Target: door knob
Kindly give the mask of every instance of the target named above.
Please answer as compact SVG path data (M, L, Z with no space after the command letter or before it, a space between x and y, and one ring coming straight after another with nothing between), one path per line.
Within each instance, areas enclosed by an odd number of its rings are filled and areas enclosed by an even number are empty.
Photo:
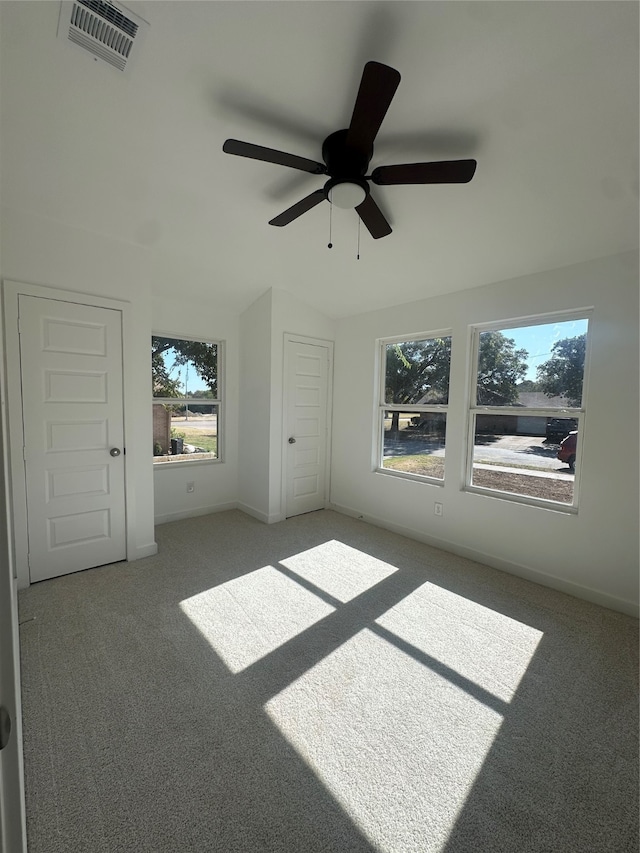
M290 438L289 436L288 442L289 444L293 444L297 442L296 441L295 437L291 436Z
M119 448L115 447L112 447L110 451L110 456L115 457L119 456L121 452Z

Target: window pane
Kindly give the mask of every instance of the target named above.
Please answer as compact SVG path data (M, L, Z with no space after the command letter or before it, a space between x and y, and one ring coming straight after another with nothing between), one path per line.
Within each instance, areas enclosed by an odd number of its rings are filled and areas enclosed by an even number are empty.
M560 446L558 437L547 437L548 421L546 417L526 415L505 415L477 414L476 419L473 454L472 484L484 488L568 504L573 503L575 450L571 451L571 443L576 441L576 430L568 431L567 446ZM560 452L562 459L557 458Z
M219 405L207 403L178 402L174 405L153 404L154 443L154 462L195 460L219 458L218 433Z
M384 402L402 405L408 404L429 405L447 404L448 400L451 345L451 337L446 337L386 344L385 349L385 393Z
M218 344L163 337L152 336L152 378L153 396L157 398L178 397L210 397L216 400L218 393Z
M476 404L482 406L526 406L530 408L581 408L587 326L589 321L580 319L540 325L481 332L479 341Z
M384 412L383 468L440 479L444 479L446 413L418 413L414 412Z

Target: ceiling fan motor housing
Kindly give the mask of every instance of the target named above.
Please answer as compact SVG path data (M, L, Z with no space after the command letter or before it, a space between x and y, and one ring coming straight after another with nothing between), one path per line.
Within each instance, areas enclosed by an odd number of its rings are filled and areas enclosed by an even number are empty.
M322 145L322 156L327 168L328 174L333 178L339 178L351 180L355 177L361 177L365 175L373 152L373 146L366 152L347 147L346 142L348 130L344 129L330 134L324 141Z

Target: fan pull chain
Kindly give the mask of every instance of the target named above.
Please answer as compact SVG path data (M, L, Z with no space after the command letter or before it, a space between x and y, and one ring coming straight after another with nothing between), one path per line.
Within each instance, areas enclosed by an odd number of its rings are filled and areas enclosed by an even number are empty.
M330 212L329 221L329 240L328 247L330 250L333 246L332 241L332 209L333 205L329 201L329 214Z
M357 260L361 259L360 258L360 227L361 221L359 215L358 217L358 221L357 242Z

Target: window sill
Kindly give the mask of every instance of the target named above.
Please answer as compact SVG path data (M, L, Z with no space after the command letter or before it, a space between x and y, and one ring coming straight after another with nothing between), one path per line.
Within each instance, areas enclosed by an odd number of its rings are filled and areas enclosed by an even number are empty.
M390 477L401 479L443 487L444 485L444 479L425 476L427 475L414 474L381 467L376 467L373 473L383 474Z
M158 457L153 457L159 461L153 461L153 469L156 470L179 467L220 463L224 461L219 458L207 456L203 454L193 454L198 458L188 458L190 459L181 458L163 457L161 462Z
M547 500L506 492L470 485L465 485L462 490L471 494L475 494L496 499L524 505L568 515L578 515L578 507L574 505L564 504L559 502Z

